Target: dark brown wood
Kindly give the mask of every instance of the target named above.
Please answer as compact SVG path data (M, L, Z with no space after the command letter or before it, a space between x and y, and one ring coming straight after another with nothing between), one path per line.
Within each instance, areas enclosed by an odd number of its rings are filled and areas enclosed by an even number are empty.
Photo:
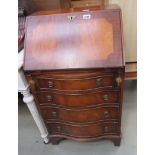
M81 73L73 72L75 73L69 73L68 76L65 74L58 74L54 73L54 74L49 73L33 76L33 80L36 86L36 88L34 89L41 90L51 90L49 89L56 90L83 90L95 88L104 87L113 88L116 86L116 82L115 78L117 75L116 73L110 72L104 73L104 71L99 71L101 72L92 71L94 72L83 73L79 72Z
M103 122L86 124L82 125L72 124L60 122L51 122L47 123L50 134L56 135L56 134L69 136L73 137L82 138L98 137L104 135L116 135L120 133L120 131L119 122L115 122L117 121L113 122Z
M60 0L60 3L61 9L69 9L71 6L71 0Z
M18 5L19 7L23 7L26 11L28 14L29 15L35 12L43 10L41 11L50 10L65 9L70 8L70 0L18 0Z
M61 106L76 107L82 107L98 105L106 104L110 104L114 103L116 104L120 102L120 91L118 90L107 90L101 91L103 90L97 90L99 91L88 92L69 94L71 93L61 93L60 91L58 95L58 93L50 92L37 92L36 95L38 100L41 105L52 105L52 104ZM50 99L47 98L51 97L50 98Z
M58 137L52 137L50 140L53 145L58 145L60 141L64 140L66 138Z
M120 146L121 141L121 137L120 136L110 135L106 136L106 135L98 137L92 138L93 137L89 138L85 139L87 138L77 138L76 136L76 138L69 136L63 135L59 136L61 135L51 135L50 138L53 145L55 145L59 144L60 141L66 139L67 138L78 141L86 141L84 142L88 141L99 140L99 139L110 140L114 143L115 146Z
M48 72L44 71L38 72L26 72L27 79L30 83L32 91L35 97L40 112L45 122L51 137L57 137L52 139L51 143L58 144L62 138L68 138L77 140L82 141L88 141L100 139L107 139L112 140L115 146L119 146L121 138L120 137L121 112L122 106L123 89L124 69L120 68L120 69L97 70L85 71L82 70L79 75L79 71L54 71ZM113 76L114 82L120 76L122 80L118 87L117 81L115 87L104 87L101 85L96 88L88 83L85 88L79 90L83 85L83 81L80 80L76 91L76 84L73 90L68 90L68 85L63 86L62 84L58 90L51 88L46 88L47 84L42 84L46 90L41 89L40 85L34 82L36 78L42 78L43 80L48 77L61 80L58 82L62 83L64 82L61 78L66 79L69 81L78 78L82 78L82 79L94 76L100 75L102 72L104 76L109 73L116 76ZM105 82L107 78L103 78L103 82ZM89 89L85 89L89 87Z
M119 120L120 109L119 106L107 107L101 107L82 109L63 109L58 107L56 108L52 108L49 106L43 106L41 107L40 107L43 118L48 121L49 120L58 120L66 122L75 123L86 123L105 120Z
M121 138L119 137L117 138L113 138L111 139L113 142L115 146L120 146L121 140Z
M55 11L53 15L41 16L38 14L27 19L27 29L26 33L27 37L25 44L26 45L25 54L25 61L24 66L26 77L29 83L40 113L48 130L50 139L53 144L57 144L64 138L82 141L90 141L100 139L112 140L115 146L119 146L121 138L121 120L123 96L124 72L124 62L122 50L121 23L120 9L112 7L91 11L86 13L91 15L95 18L85 21L79 18L85 13L79 11L66 13L62 11ZM64 18L70 15L76 15L76 21L66 21L69 20ZM87 24L87 30L82 26L86 22ZM91 34L90 31L96 31L97 33ZM52 25L55 25L52 30ZM39 23L45 23L42 25ZM90 32L87 35L86 32ZM49 12L44 13L48 14Z

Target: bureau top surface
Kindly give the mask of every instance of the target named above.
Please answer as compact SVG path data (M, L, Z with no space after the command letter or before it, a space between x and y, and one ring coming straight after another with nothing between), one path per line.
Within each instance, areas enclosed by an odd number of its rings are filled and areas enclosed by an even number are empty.
M24 66L24 70L28 71L35 70L46 70L69 69L78 69L97 68L101 68L120 67L124 66L123 55L122 41L121 20L121 12L119 8L115 8L109 9L100 9L91 11L89 10L74 12L64 12L66 13L57 12L52 14L40 15L35 15L27 17L26 26L25 49Z

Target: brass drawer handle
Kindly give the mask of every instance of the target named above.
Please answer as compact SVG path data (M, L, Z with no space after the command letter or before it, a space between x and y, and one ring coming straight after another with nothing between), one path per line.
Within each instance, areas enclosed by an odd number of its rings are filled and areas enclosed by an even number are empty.
M107 118L109 117L109 112L108 111L104 111L104 117Z
M104 128L104 132L108 132L109 130L109 129L106 125Z
M100 86L102 83L102 78L98 78L97 80L96 78L96 86Z
M71 22L74 18L75 19L76 16L67 16L67 17Z
M103 95L103 97L104 101L108 101L109 100L109 96L107 95Z
M53 111L52 113L52 117L57 117L57 112Z
M53 82L52 81L48 81L48 87L51 88L53 87Z
M52 101L52 96L48 95L47 97L47 101Z

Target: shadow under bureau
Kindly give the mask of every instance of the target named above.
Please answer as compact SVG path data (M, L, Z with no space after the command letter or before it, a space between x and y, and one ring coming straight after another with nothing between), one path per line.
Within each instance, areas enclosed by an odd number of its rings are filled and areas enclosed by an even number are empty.
M121 134L121 119L123 95L124 71L124 63L122 46L121 21L121 11L116 5L102 9L96 9L87 11L63 12L56 12L45 15L28 16L26 23L25 54L24 63L24 68L26 77L30 85L31 90L34 96L39 111L45 123L48 130L50 139L53 144L58 144L59 141L67 138L82 141L88 141L100 139L108 139L113 141L116 146L120 146Z

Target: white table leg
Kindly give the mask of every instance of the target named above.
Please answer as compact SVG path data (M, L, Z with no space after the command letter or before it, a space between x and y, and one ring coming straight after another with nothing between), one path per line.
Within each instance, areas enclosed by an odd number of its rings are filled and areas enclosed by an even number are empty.
M28 107L29 111L30 111L33 118L34 119L37 126L45 143L48 143L49 142L48 133L48 132L42 119L41 116L40 116L35 103L34 100L34 98L30 92L29 87L29 86L26 80L23 72L22 69L19 69L18 72L18 78L19 92L21 92L22 93L24 97L24 99L23 97L24 104L25 102Z

